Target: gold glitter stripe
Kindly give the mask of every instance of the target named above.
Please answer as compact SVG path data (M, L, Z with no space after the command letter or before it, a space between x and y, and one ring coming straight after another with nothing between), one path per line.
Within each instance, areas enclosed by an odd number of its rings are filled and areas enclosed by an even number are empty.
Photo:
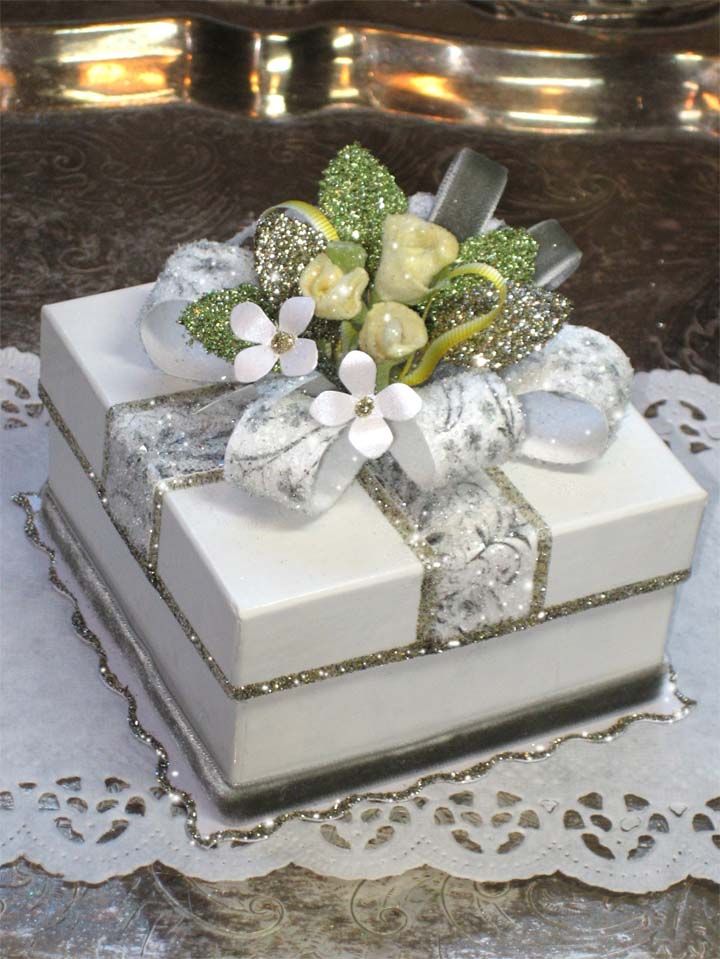
M154 488L153 493L151 529L147 557L145 564L148 571L157 575L157 568L162 522L163 499L166 493L177 489L181 489L218 482L223 479L224 471L222 467L216 468L168 478L157 483Z
M532 613L522 619L504 620L475 632L461 635L446 641L426 641L419 639L411 644L261 681L236 686L232 684L204 645L156 571L149 569L144 558L129 540L126 533L115 521L109 509L103 486L44 388L40 384L39 392L51 418L65 439L84 471L95 487L104 510L133 556L139 563L150 583L163 599L190 641L230 698L241 701L388 664L411 660L421 656L432 655L527 629L558 618L606 605L679 584L689 576L690 570L673 572L545 608L539 608L534 597ZM423 550L422 544L413 544L409 524L392 498L371 475L365 474L360 481L370 485L371 496L396 518L394 524L402 535L407 535L410 548ZM537 597L544 593L544 570L534 591ZM512 486L518 505L532 509ZM549 559L549 544L547 540L544 547L546 559ZM432 560L430 554L425 554L423 565Z
M555 753L564 744L573 740L596 743L612 741L637 722L644 721L671 724L685 717L697 703L677 689L677 678L671 667L667 666L667 675L676 704L669 713L646 710L624 714L599 730L566 733L553 737L545 744L530 750L505 750L461 769L439 771L424 775L407 785L394 790L352 793L336 800L328 806L290 810L256 822L244 828L230 827L203 834L199 828L197 803L191 794L169 778L169 759L166 747L143 726L138 716L136 699L127 684L122 683L110 667L106 652L99 637L88 626L76 597L58 574L54 549L41 539L29 497L37 494L17 493L12 500L25 514L25 534L30 542L48 556L48 580L72 605L72 625L77 635L92 647L97 657L99 674L106 686L126 700L128 724L132 735L155 753L155 777L159 788L185 815L185 830L190 839L203 848L214 849L227 841L232 847L265 840L287 823L295 820L320 824L340 820L362 802L397 803L420 797L429 786L440 783L470 783L478 780L500 764L517 761L528 762L542 761Z

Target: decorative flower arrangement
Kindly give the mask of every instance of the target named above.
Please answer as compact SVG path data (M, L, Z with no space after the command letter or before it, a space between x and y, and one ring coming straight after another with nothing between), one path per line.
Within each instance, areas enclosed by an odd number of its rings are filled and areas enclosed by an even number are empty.
M461 240L448 229L413 212L391 173L369 152L357 144L344 147L329 164L320 183L317 207L302 201L288 201L270 209L258 219L254 240L257 287L249 284L208 294L187 307L179 318L192 338L216 355L234 361L236 377L242 383L254 382L274 370L293 377L309 373L316 367L336 384L343 360L359 350L373 359L378 391L393 383L416 387L431 378L441 364L453 363L495 371L539 348L558 331L569 315L570 305L563 296L532 286L539 243L527 230L501 226Z
M580 252L557 222L549 220L526 229L508 226L492 217L508 175L503 167L468 149L458 152L434 196L422 193L407 199L390 172L367 150L356 144L341 148L321 177L316 204L291 199L268 209L238 239L225 244L200 241L177 250L160 276L141 318L141 335L151 359L169 374L205 382L233 379L254 388L240 397L236 421L225 452L224 478L249 492L315 515L333 505L367 461L389 451L403 474L423 490L454 484L517 456L551 464L585 462L602 454L621 418L627 401L630 366L619 348L600 333L567 324L572 304L554 289L579 266Z

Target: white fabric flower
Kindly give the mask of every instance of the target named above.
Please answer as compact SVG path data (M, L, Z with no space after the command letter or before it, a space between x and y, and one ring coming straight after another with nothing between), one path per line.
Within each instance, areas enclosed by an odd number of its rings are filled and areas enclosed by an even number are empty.
M246 302L237 305L231 312L230 321L233 332L240 339L255 344L240 351L234 361L235 378L243 383L255 382L267 374L278 361L283 374L290 377L305 375L313 371L317 365L318 357L317 345L313 340L300 337L313 318L315 305L311 297L291 297L280 306L277 327L256 303Z
M367 458L374 459L384 454L392 444L394 437L385 420L405 421L415 418L423 404L420 396L407 384L393 383L375 395L377 367L374 360L366 353L356 350L347 354L341 363L338 372L339 378L349 392L326 391L317 396L310 406L310 413L320 424L328 426L340 426L353 420L349 432L349 439L354 448Z

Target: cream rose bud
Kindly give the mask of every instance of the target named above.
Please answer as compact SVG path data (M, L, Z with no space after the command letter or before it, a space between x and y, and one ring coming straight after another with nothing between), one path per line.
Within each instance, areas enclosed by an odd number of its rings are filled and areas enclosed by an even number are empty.
M381 257L375 278L375 291L380 300L390 300L408 304L418 303L428 292L430 282L436 274L457 258L459 250L458 240L448 231L413 214L392 214L384 220Z
M424 321L415 311L398 302L378 302L368 312L359 335L359 347L369 354L377 361L401 360L427 344L428 336Z
M306 266L300 277L299 284L302 295L312 297L315 302L315 315L320 318L340 321L353 319L360 312L362 305L362 296L369 282L369 276L365 269L357 267L346 273L330 259L326 253L320 253Z

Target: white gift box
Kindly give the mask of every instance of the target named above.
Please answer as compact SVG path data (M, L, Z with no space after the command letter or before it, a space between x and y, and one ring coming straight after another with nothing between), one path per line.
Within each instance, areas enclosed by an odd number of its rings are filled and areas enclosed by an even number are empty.
M142 286L44 307L42 331L42 384L52 418L49 491L149 655L173 701L205 747L232 796L260 796L291 784L324 784L332 770L368 777L383 767L390 773L431 746L451 752L475 735L485 742L518 729L543 728L561 709L592 710L626 696L659 676L676 586L690 565L705 494L636 411L630 409L606 455L584 467L555 468L512 462L502 472L547 525L552 544L542 610L532 623L511 614L499 634L419 649L417 633L424 574L422 562L358 481L329 512L311 521L241 492L216 474L194 485L168 483L161 502L162 519L149 570L127 517L120 523L104 493L109 414L127 403L152 416L150 400L198 388L196 384L164 375L153 367L142 346L135 320L150 287ZM145 519L137 517L140 541ZM301 792L283 793L290 802Z

